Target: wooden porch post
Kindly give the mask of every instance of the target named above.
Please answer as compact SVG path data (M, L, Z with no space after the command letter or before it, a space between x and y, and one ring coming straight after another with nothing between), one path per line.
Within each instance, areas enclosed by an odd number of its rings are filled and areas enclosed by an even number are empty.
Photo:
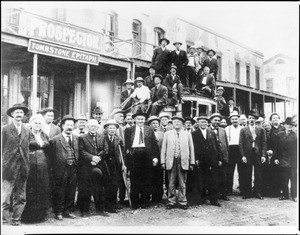
M37 98L37 89L38 81L37 83L38 69L38 56L39 55L35 54L33 56L33 75L32 92L32 99L31 103L32 115L34 115L36 114L38 109Z
M91 65L87 64L86 71L86 99L87 105L86 103L87 111L87 115L86 115L89 120L91 117L91 93L90 76L90 66Z

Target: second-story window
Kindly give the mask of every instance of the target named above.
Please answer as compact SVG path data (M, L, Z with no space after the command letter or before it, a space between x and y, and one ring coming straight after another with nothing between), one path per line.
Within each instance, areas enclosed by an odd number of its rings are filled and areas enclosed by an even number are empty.
M107 38L109 42L108 41L109 46L113 46L113 42L115 37L117 37L116 33L117 31L117 15L113 12L107 12L109 13L104 13L104 22L103 29L102 29L104 34L108 36Z
M240 83L240 64L241 63L237 62L235 64L235 81L236 83Z
M218 55L217 57L218 67L218 72L217 76L218 80L222 80L222 57Z
M141 22L137 20L133 20L132 26L133 42L133 56L139 56L141 53L141 38L142 26Z
M266 81L266 91L273 92L273 79L269 79L267 80Z
M65 23L66 19L66 9L64 8L58 8L54 9L54 19L58 20L59 21L64 21Z
M246 67L246 85L249 86L250 86L250 67L248 64Z
M158 27L155 27L154 30L154 37L155 35L154 41L154 45L159 45L159 40L162 38L164 38L165 32L164 30Z
M256 88L259 89L260 89L260 69L258 68L256 68L255 71L256 84Z

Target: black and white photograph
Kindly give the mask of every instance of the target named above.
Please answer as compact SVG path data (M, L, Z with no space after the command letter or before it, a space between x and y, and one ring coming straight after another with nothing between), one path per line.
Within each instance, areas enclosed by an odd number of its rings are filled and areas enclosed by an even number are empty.
M50 234L155 233L214 234L256 233L299 234L298 170L299 166L298 135L299 61L299 2L228 2L170 1L1 1L1 220L1 234Z

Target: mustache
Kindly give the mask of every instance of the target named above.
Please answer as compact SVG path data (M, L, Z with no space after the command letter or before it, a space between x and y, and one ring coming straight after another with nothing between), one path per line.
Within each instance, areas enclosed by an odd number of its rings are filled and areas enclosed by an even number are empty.
M18 117L23 118L21 117L23 116L19 115L15 117L20 118Z
M66 129L69 131L70 131L74 130L71 128Z

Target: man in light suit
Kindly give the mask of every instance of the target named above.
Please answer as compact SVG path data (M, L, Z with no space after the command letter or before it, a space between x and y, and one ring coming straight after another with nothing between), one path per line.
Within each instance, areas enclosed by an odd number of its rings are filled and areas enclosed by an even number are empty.
M214 77L210 74L209 73L209 67L205 66L207 67L204 67L203 72L197 79L196 84L196 89L201 92L206 96L212 98L214 97L215 93L215 82Z
M79 153L78 136L71 134L74 127L75 119L70 115L65 115L62 120L61 123L63 131L62 133L54 137L50 142L51 149L51 153L50 160L53 173L54 188L53 195L53 202L55 217L57 220L61 220L65 217L73 219L77 217L71 213L74 209L74 202L77 183L77 165Z
M253 196L259 199L263 199L261 192L261 185L262 165L266 160L266 134L264 129L255 125L255 121L258 117L254 111L250 111L248 115L249 125L245 127L240 131L239 146L240 152L242 157L241 172L241 191L243 195L243 199L251 198ZM254 183L253 194L252 192L252 168L254 165Z
M132 88L134 84L134 82L130 79L128 78L124 83L123 85L126 85L126 90L122 91L121 94L120 102L123 103L134 91L134 89Z
M220 199L227 201L230 199L226 196L225 192L226 188L226 179L227 175L226 174L226 170L228 166L228 142L227 135L224 129L220 127L219 126L222 117L219 113L215 113L210 116L211 126L207 129L214 131L216 135L222 156L222 164L218 169L218 179L219 191Z
M155 87L152 88L150 94L150 99L148 103L148 104L152 106L151 111L151 116L155 115L154 116L159 114L163 107L167 105L168 90L167 90L166 86L162 85L162 82L163 78L160 74L156 74L155 76L154 74L154 79Z
M207 66L210 70L210 74L214 77L215 81L217 80L218 68L219 70L218 66L218 62L217 59L216 59L212 57L216 55L216 52L213 50L211 49L207 51L208 58L203 62L203 66L202 66L203 68Z
M174 129L166 132L163 140L161 152L161 165L162 169L167 170L168 174L169 181L168 190L168 203L166 208L169 209L176 207L176 181L178 181L178 203L180 208L184 209L188 208L186 195L186 191L187 171L192 170L195 164L194 147L192 137L190 133L183 130L183 125L184 119L179 116L172 117Z
M160 74L164 77L166 76L170 67L171 63L171 54L169 50L165 47L171 42L169 40L165 38L161 38L159 41L160 47L156 48L153 53L152 61L152 65L154 65L156 70L157 75L158 74Z
M56 110L50 107L41 111L41 114L44 116L46 124L43 131L46 133L50 140L55 136L61 133L61 129L57 126L53 124L54 117L57 112Z
M136 125L125 129L125 151L126 155L125 160L128 171L129 170L131 185L130 195L133 209L136 209L140 207L147 208L149 205L152 186L153 166L156 166L158 163L159 154L159 150L157 142L153 129L145 125L147 114L143 112L140 108L133 116L134 120L135 118Z
M161 201L164 192L163 189L163 171L160 166L160 159L159 157L157 166L154 166L153 169L153 183L152 198L152 202L156 203ZM148 125L153 129L158 143L159 151L161 150L162 143L164 135L164 132L158 130L160 123L160 119L156 116L152 116L148 118Z
M2 215L3 223L6 224L10 221L10 214L9 210L12 209L12 225L16 226L20 225L20 220L26 204L26 184L29 174L29 141L30 131L22 122L23 117L28 113L28 108L21 104L16 104L7 110L7 115L14 119L12 122L2 128L2 136L1 140L2 148L2 201Z

